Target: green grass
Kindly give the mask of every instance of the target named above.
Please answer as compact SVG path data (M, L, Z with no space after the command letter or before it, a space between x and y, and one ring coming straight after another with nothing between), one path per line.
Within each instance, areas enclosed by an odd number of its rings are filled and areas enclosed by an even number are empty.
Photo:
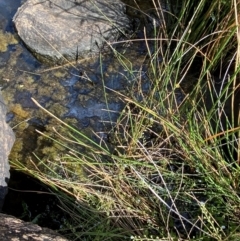
M152 38L134 41L145 41L148 50L146 56L148 67L147 73L152 88L145 94L138 87L138 99L133 91L126 95L115 93L126 104L113 128L109 131L110 143L94 142L78 130L48 113L58 120L59 124L69 134L64 137L55 132L54 141L67 148L66 154L52 164L55 168L50 168L40 160L37 166L32 160L32 169L26 168L16 160L10 161L13 167L36 177L51 187L62 203L62 208L71 215L72 219L66 222L67 235L73 240L163 240L238 240L240 236L239 218L240 214L239 184L240 180L239 155L239 140L236 135L239 131L238 112L234 112L233 105L237 105L237 90L239 86L239 47L236 20L239 2L219 0L215 1L200 0L197 5L194 1L182 1L184 8L173 8L172 14L167 13L166 23L155 28ZM130 76L132 73L132 63L120 53L113 49L116 56ZM214 81L218 77L224 80L224 84L217 92ZM46 173L41 172L40 165L45 165ZM184 95L184 99L178 100L179 95ZM156 14L162 16L160 8ZM163 28L171 23L171 28ZM227 111L228 118L223 117ZM158 62L160 55L163 60ZM173 9L180 9L176 13ZM226 111L224 105L229 107Z

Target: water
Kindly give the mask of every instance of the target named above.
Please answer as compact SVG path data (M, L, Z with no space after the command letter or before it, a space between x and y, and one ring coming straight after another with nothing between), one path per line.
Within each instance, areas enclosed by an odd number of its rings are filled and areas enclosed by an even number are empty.
M8 107L7 121L14 131L16 136L16 141L9 157L12 161L17 159L26 166L31 166L31 160L38 162L32 155L33 151L40 157L42 161L50 159L53 161L66 151L57 149L53 143L42 138L34 129L38 129L48 135L52 135L52 128L58 128L60 124L36 107L31 98L35 98L40 104L58 117L80 130L97 141L94 131L102 138L107 138L107 133L114 125L124 104L120 97L114 91L127 95L132 91L132 86L141 78L143 89L148 92L149 84L145 66L140 70L145 57L145 53L142 48L142 44L137 44L129 48L125 57L131 61L122 60L122 64L115 58L114 54L103 55L84 60L80 63L73 66L64 66L57 68L50 68L37 60L28 50L16 34L12 19L20 4L21 0L0 0L0 28L3 34L0 39L4 40L4 47L0 53L0 84L5 101ZM35 192L42 191L48 191L33 179L12 170L9 190L4 207L3 212L22 218L26 221L31 221L39 216L39 224L45 223L40 219L45 216L51 221L54 212L58 212L53 208L58 202L50 195L40 195ZM46 225L51 228L59 228L58 224L54 227ZM124 47L118 51L125 51Z

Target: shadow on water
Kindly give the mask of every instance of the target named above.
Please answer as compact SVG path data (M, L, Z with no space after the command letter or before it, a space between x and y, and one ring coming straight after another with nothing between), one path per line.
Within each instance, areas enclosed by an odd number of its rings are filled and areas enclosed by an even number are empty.
M47 227L53 229L60 229L65 219L68 219L67 214L58 207L60 201L49 190L49 189L37 180L25 174L12 170L11 173L11 178L9 183L9 187L8 194L5 199L5 202L3 207L2 212L7 214L12 215L25 221L30 222L36 223L43 227Z
M26 1L16 0L10 0L6 1L4 0L0 0L0 29L1 29L8 32L14 32L14 26L12 23L12 19L21 3L25 2Z

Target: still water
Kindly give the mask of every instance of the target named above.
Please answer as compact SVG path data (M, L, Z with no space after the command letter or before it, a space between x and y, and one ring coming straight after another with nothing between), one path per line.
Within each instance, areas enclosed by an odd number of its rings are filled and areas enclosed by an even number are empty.
M53 160L65 150L54 149L55 145L40 136L35 130L35 128L51 136L53 126L60 132L59 123L39 109L30 98L35 98L40 104L58 117L80 130L97 141L106 138L124 106L120 96L113 91L126 95L130 94L140 78L141 86L147 91L149 87L149 82L143 64L145 57L144 53L138 45L127 50L125 57L128 61L119 62L113 54L103 55L90 59L86 59L77 64L75 63L71 66L49 67L39 62L27 49L18 37L15 31L12 19L17 9L24 1L18 0L0 0L0 84L4 98L8 108L7 121L14 131L16 136L16 140L9 158L13 160L18 160L27 166L33 157L32 152L36 153L42 160L49 158ZM12 171L8 194L3 211L29 221L40 215L40 221L45 215L51 221L54 211L54 206L57 206L57 200L50 195L50 199L39 195L39 191L47 191L36 181L27 176ZM59 229L59 223L54 227L49 226L45 221L41 225ZM27 190L38 190L38 193L30 192L24 192ZM126 51L124 47L119 51ZM93 134L97 132L98 138ZM61 211L56 211L60 216ZM64 215L56 219L64 218ZM20 189L25 191L16 191ZM47 215L51 213L51 217Z
M7 119L9 123L13 128L16 134L16 141L11 154L10 158L18 159L26 161L33 151L41 154L39 147L44 148L44 144L39 139L34 129L40 129L45 132L58 124L36 107L31 98L35 99L44 107L58 117L86 133L93 138L96 138L95 132L102 138L106 138L107 132L111 129L124 105L119 95L113 91L117 91L122 94L127 95L131 92L134 84L140 79L145 90L149 88L148 79L142 64L145 58L142 50L139 50L139 45L127 49L122 62L116 59L116 56L112 53L100 55L93 58L84 59L78 64L74 63L70 66L50 67L38 62L26 48L17 35L11 20L21 1L8 1L0 0L0 15L3 33L10 32L15 40L11 42L6 38L2 37L9 41L7 50L0 53L0 83L5 101L9 109ZM118 51L125 51L126 47L124 46ZM18 41L17 45L14 41ZM48 145L47 149L50 150Z

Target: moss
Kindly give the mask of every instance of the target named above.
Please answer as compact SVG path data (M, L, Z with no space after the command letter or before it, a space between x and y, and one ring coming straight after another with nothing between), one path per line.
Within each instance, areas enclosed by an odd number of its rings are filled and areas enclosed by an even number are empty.
M17 44L18 42L16 38L10 33L6 33L8 32L4 33L1 29L0 31L0 52L6 52L8 47L8 45L13 44Z

